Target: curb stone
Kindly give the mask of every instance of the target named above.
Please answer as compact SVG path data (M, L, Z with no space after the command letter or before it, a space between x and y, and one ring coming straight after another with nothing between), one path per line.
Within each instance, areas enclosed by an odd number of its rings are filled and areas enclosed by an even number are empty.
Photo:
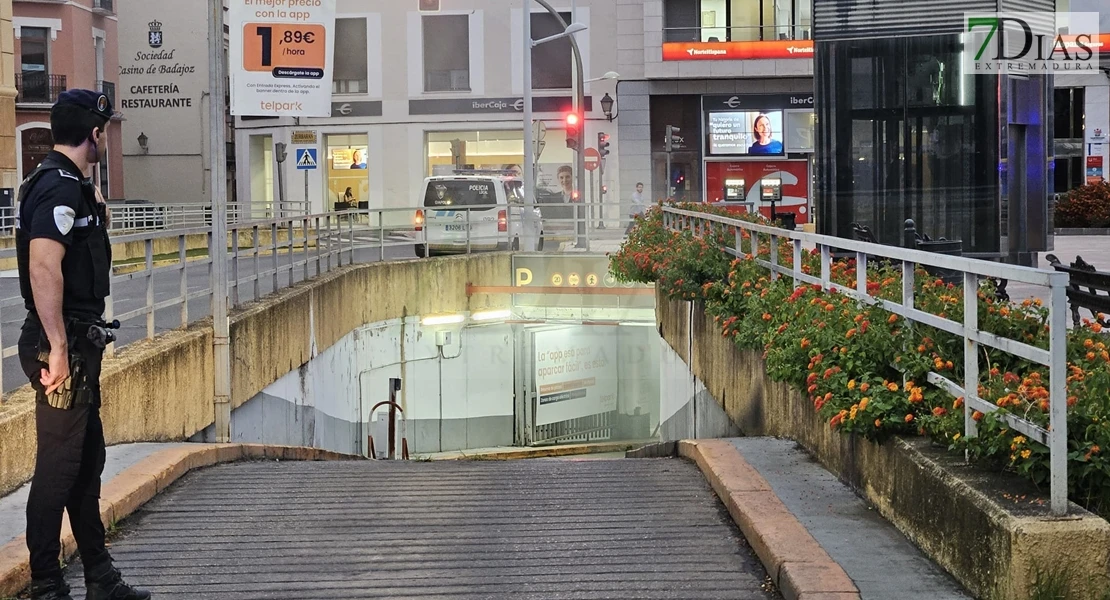
M749 543L786 600L859 600L859 590L840 565L835 562L777 496L766 481L743 457L733 444L723 440L695 440L678 442L678 455L695 462Z

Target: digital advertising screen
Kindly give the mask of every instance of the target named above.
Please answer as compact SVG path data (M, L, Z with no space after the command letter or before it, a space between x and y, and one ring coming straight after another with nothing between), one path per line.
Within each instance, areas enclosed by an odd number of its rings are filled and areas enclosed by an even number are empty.
M783 110L748 111L720 111L708 113L708 129L709 153L715 155L781 156L785 154L782 138L783 129Z

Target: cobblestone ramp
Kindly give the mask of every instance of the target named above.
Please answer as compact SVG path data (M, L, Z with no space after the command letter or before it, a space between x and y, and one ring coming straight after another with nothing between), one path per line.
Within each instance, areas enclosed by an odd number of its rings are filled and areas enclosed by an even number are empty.
M307 463L259 462L218 466L189 474L127 522L111 549L128 579L155 592L155 599L336 599L340 598L451 599L762 599L775 597L761 590L766 573L695 466L681 460L589 460ZM85 596L79 562L67 570L76 598Z

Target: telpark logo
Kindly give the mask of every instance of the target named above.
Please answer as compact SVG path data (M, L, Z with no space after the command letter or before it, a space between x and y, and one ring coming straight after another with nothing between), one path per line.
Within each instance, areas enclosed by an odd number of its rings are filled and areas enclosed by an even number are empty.
M1028 74L1070 72L1095 72L1099 67L1098 13L1019 13L1001 12L983 14L965 13L966 37L963 53L964 72L979 74L1020 73Z

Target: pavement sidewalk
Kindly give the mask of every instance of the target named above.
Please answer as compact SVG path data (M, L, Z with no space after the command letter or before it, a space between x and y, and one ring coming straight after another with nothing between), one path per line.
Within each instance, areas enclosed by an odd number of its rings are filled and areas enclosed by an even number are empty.
M188 445L181 443L158 444L154 443L134 443L107 447L105 468L101 484L105 484L121 472L153 454L163 450ZM26 505L30 487L30 482L0 499L0 548L24 533L26 526Z
M842 568L858 589L860 597L865 600L951 600L972 598L951 576L927 557L897 529L793 441L766 437L723 439L738 451L741 459L733 462L743 463L755 470L781 502L828 555Z

